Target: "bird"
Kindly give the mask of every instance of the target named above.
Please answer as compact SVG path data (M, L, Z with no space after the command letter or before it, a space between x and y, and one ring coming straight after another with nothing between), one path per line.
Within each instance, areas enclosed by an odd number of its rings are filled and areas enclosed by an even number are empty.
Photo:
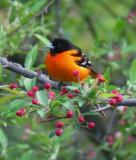
M63 38L57 38L53 39L50 46L49 47L50 49L45 58L45 65L49 76L54 80L61 82L73 82L84 81L87 77L91 76L92 78L96 78L97 74L94 70L93 70L91 61L88 58L82 51L81 49L72 43L68 40ZM77 74L78 72L78 79L76 75L75 77L74 71L76 71Z

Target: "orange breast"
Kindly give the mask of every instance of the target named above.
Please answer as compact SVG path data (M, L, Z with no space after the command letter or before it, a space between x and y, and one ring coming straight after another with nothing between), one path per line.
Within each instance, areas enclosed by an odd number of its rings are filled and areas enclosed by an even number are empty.
M76 61L80 60L80 57L70 56L77 53L77 51L75 50L69 50L71 51L66 51L62 53L60 53L54 56L52 56L48 53L45 59L45 63L49 76L50 76L55 80L59 81L72 82L76 82L79 80L73 75L73 71L75 70L79 71L79 77L81 81L87 78L90 74L90 70L86 68L79 66L75 63Z

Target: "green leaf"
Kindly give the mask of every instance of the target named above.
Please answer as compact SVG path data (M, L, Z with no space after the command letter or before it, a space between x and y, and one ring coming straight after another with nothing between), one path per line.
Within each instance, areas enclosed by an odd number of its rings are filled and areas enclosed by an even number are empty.
M124 47L122 52L124 53L135 52L136 50L136 45L130 45L125 47Z
M32 87L35 86L36 82L36 77L32 79L26 78L24 80L24 85L26 89L27 90L31 90Z
M110 91L117 89L117 87L113 85L107 85L106 88L109 92Z
M41 109L37 111L37 112L41 118L44 118L45 114L46 114L46 110L45 109Z
M45 106L49 105L47 93L43 90L44 91L40 91L36 92L37 98L41 105L42 104L44 106Z
M8 140L7 137L1 128L0 129L0 143L2 147L3 150L6 150L8 144Z
M3 80L2 71L2 65L0 63L0 82L4 81Z
M10 94L15 94L17 96L24 96L24 93L20 92L22 90L18 89L11 89L6 85L4 86L0 86L0 89L6 91L10 92Z
M49 139L53 138L55 136L55 132L53 130L49 135Z
M82 107L84 105L85 101L83 99L79 99L79 101L77 101L79 107Z
M21 156L20 160L31 160L32 158L32 152L33 154L32 150L30 150L26 152Z
M118 19L114 29L114 32L118 35L123 32L126 27L127 24L125 20L123 19Z
M16 98L16 95L14 95L10 94L12 95L7 95L1 98L0 99L0 104L1 106L6 103L10 102L12 99Z
M26 105L26 101L25 100L17 99L15 100L9 104L4 112L2 112L2 115L11 116L15 115L15 113L18 109L22 108Z
M105 72L104 75L105 78L109 83L110 79L110 71L109 67L108 67Z
M77 86L68 86L65 88L72 90L78 89L77 88Z
M115 96L115 94L111 93L102 93L102 95L101 93L99 97L102 98L110 98Z
M136 60L134 60L131 65L130 69L129 70L129 78L131 83L132 83L136 82Z
M15 146L19 149L27 149L31 147L28 145L29 144L24 143L20 144L18 144Z
M8 122L0 121L0 125L1 124L5 127L7 127L8 124L6 123Z
M36 60L38 52L38 47L36 44L28 54L25 60L25 68L30 69L34 64Z
M35 34L36 37L42 42L46 45L49 46L47 45L51 45L51 42L46 38L38 34Z
M75 107L73 107L72 103L69 101L71 100L67 101L64 103L62 103L63 106L69 110L71 110L75 111Z

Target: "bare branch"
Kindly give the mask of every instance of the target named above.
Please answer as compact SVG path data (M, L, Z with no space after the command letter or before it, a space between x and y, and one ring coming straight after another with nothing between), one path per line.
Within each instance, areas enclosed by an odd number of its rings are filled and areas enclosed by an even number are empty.
M134 104L136 107L136 99L125 99L121 102L116 104L116 106L125 106L134 107ZM108 103L108 99L100 99L100 101L107 104Z
M59 0L55 0L55 16L56 26L55 24L56 28L56 34L61 37L63 36L63 31L61 23L61 1Z

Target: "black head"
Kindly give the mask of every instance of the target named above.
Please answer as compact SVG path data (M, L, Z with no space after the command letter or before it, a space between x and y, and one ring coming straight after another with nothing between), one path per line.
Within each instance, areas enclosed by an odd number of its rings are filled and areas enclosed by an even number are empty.
M64 51L71 50L71 49L75 49L80 50L80 49L71 43L67 40L62 38L57 38L53 40L52 43L52 48L50 50L51 55L55 55Z

